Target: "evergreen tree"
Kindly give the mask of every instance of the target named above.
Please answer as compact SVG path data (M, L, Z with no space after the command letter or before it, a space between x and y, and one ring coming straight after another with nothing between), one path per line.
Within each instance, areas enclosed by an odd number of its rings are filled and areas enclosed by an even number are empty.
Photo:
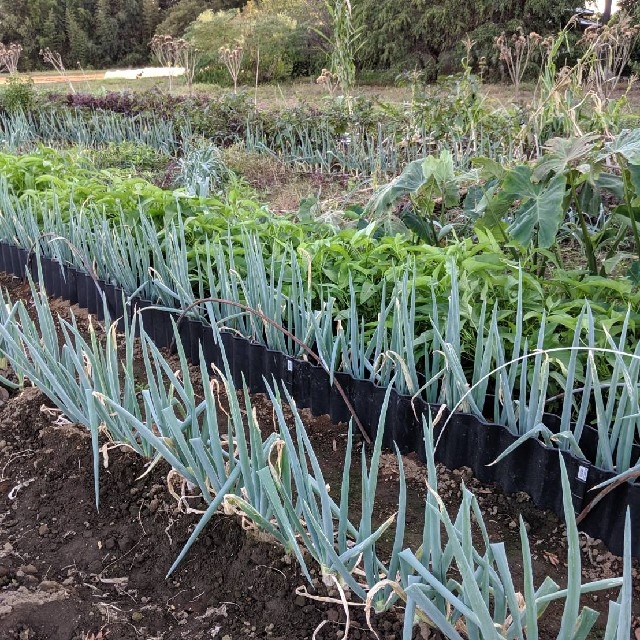
M41 32L38 45L40 50L47 48L61 53L66 52L68 45L67 36L65 26L65 8L63 3L55 3L50 10Z
M441 55L456 48L464 37L468 35L490 49L495 35L499 34L503 29L512 30L521 25L527 32L534 31L542 34L561 29L572 15L575 5L574 0L405 0L401 3L394 0L361 0L354 4L357 22L362 28L365 35L359 54L359 65L366 68L390 68L400 70L407 70L415 67L430 70L435 74Z
M39 51L41 47L42 36L51 11L56 5L56 0L0 0L0 31L2 43L19 42L23 48L20 66L30 68L39 64Z
M96 8L93 0L67 0L65 23L68 41L68 49L65 56L60 52L63 57L63 61L67 69L74 69L79 65L83 67L95 66L97 49L90 36L95 27L95 18Z
M157 0L143 0L142 7L143 37L146 45L152 38L161 19L161 13Z
M95 62L97 66L104 67L112 65L117 61L119 41L118 34L118 23L113 13L114 8L112 0L97 0L95 19L95 34L97 45L98 54Z

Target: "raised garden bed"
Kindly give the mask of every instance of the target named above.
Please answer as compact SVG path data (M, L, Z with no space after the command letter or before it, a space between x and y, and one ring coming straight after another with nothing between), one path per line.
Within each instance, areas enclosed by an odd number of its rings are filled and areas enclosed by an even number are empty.
M503 426L486 423L472 415L454 414L437 426L436 460L451 468L470 467L478 479L485 482L494 482L508 492L524 492L531 496L537 506L551 510L559 516L563 514L562 491L559 478L558 451L531 439L496 465L488 466L517 439ZM238 336L222 333L221 338L235 385L240 388L244 381L252 392L264 392L263 378L276 380L293 396L298 406L310 409L313 415L329 415L334 422L347 421L351 415L325 370L306 361L294 359ZM640 558L640 481L620 485L604 497L587 515L581 525L585 532L602 540L613 553L621 554L623 549L624 520L627 506L631 507L632 523L632 555ZM172 320L178 323L185 353L196 363L201 345L208 362L222 369L221 351L210 329L197 321L180 317L180 310L172 313L156 308L151 301L133 299L128 309L129 313L141 310L146 330L159 347L169 347L174 341ZM383 445L390 450L395 442L403 454L415 452L424 460L421 421L430 412L434 417L440 408L392 392L385 427ZM123 293L119 288L68 268L46 258L40 263L46 288L49 283L58 294L64 290L55 283L65 281L67 271L71 271L70 280L75 278L78 303L93 313L101 312L103 291L115 318L123 309ZM374 440L385 391L367 381L357 380L346 374L337 374L336 378L343 387L366 433ZM615 475L562 451L568 469L575 512L580 513L595 495L592 488ZM16 247L0 244L0 262L19 276L25 273L20 261L28 259L26 252L14 257ZM585 451L593 450L593 432L587 429L581 443ZM546 423L557 430L557 418L548 415ZM631 456L635 461L640 457L640 450ZM32 266L32 274L39 274Z

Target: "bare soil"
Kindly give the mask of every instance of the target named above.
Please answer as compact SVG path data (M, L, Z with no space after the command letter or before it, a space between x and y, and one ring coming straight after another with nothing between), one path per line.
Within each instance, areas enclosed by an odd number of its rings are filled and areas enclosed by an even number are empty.
M30 76L33 80L34 84L57 84L73 82L99 81L104 79L104 72L95 72L81 73L74 72L66 74L34 74ZM4 75L0 75L0 85L7 83L10 76Z
M245 529L235 516L216 515L177 571L168 580L164 577L197 522L197 515L186 514L167 489L168 466L160 464L148 473L148 462L119 446L111 448L101 470L100 510L96 512L89 438L85 428L68 424L37 389L27 388L20 393L3 394L0 406L0 638L5 640L200 639L218 638L311 639L321 622L327 622L317 633L318 640L343 637L346 616L340 604L314 601L299 594L304 585L311 594L336 598L318 580L312 588L280 547ZM521 581L521 563L517 519L521 513L529 528L537 585L546 574L561 584L566 581L566 545L563 525L551 514L536 509L525 495L506 496L498 488L480 485L467 470L450 471L439 466L439 491L448 508L454 509L460 501L462 481L477 494L493 541L505 541L516 582ZM327 417L316 418L304 411L302 417L333 493L339 490L346 440L346 425L332 425ZM425 469L415 458L404 459L409 494L407 547L420 545L425 491ZM598 543L583 536L583 575L590 580L620 574L622 562ZM398 466L394 455L384 454L377 495L380 522L396 511ZM381 639L401 638L401 609L376 618L373 626ZM350 639L375 638L366 626L361 608L351 607ZM264 434L273 428L273 410L264 395L252 398ZM558 605L545 614L541 638L555 638L561 610ZM360 451L352 459L352 504L358 516ZM24 285L8 278L0 278L14 299L28 295ZM586 596L583 603L604 613L606 618L607 598L601 594ZM636 615L640 614L640 587L636 578L634 596ZM416 629L414 637L438 639L439 635ZM67 316L68 304L55 300L56 311ZM632 636L640 639L640 619Z

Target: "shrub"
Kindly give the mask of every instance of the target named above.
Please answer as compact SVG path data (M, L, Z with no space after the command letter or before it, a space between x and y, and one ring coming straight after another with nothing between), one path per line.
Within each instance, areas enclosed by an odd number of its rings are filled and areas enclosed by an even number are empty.
M258 82L281 81L301 75L310 75L320 70L325 62L325 55L321 50L314 32L310 28L316 26L316 13L297 0L285 5L278 2L261 2L259 6L250 1L243 11L205 11L188 29L186 36L203 54L196 78L197 82L208 82L226 86L231 85L231 80L218 54L219 48L241 46L244 53L240 75L241 83L253 85L258 70Z
M4 111L12 113L20 110L27 111L35 106L37 96L33 79L29 76L8 76L7 83L2 89L0 93L0 105Z

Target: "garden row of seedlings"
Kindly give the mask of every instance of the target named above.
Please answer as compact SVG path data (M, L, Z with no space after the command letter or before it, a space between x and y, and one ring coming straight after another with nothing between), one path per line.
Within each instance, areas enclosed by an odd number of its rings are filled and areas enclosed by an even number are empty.
M245 233L241 245L229 235L225 243L204 241L200 251L192 253L180 216L164 227L161 241L153 220L140 210L133 226L130 214L110 217L95 208L74 209L64 217L56 207L39 207L34 199L15 199L5 184L0 184L0 238L12 242L14 272L23 276L27 255L36 245L52 261L43 274L48 290L56 295L84 287L83 304L93 312L101 312L100 289L106 291L114 317L125 313L119 287L131 301L140 296L151 336L159 346L168 346L174 337L169 315L185 312L179 329L183 338L185 325L202 335L203 325L211 320L246 342L235 340L229 359L236 386L241 384L242 363L233 354L250 343L274 353L274 360L286 360L288 371L279 365L265 373L299 380L323 378L316 395L292 390L298 406L310 406L315 414L330 413L334 421L349 419L349 410L331 387L335 378L353 399L360 388L365 398L355 414L374 438L385 387L394 386L383 444L392 448L394 441L403 454L415 450L425 459L421 423L412 416L429 413L428 404L444 404L455 413L439 441L435 456L451 468L470 465L481 482L498 482L506 491L527 491L539 506L563 514L563 503L553 446L566 453L575 511L583 513L582 530L606 543L612 551L622 554L625 511L620 505L632 505L632 554L640 556L640 490L640 451L636 443L640 434L640 346L629 338L630 312L608 333L597 326L588 302L579 313L571 347L544 349L546 316L530 344L524 336L523 273L520 278L512 342L507 343L500 322L506 311L483 301L477 326L472 373L463 368L461 337L464 325L455 266L450 263L451 287L447 311L443 314L434 291L431 300L431 329L423 332L416 323L415 270L409 265L400 271L392 292L383 291L376 326L367 326L357 312L357 291L350 286L351 304L344 317L332 297L314 300L309 275L302 272L294 247L286 246L267 261L259 237ZM476 416L476 435L464 438L457 415L460 411ZM261 374L246 378L251 391L265 391ZM597 505L590 504L593 488L609 492ZM560 408L558 417L545 414L550 399ZM207 318L201 299L209 299L213 313ZM550 383L565 393L549 399ZM319 367L311 368L305 358L317 357ZM588 425L595 406L597 429ZM484 418L504 428L492 430Z
M428 478L422 546L416 551L404 548L406 489L402 458L397 450L400 488L398 513L375 529L373 516L384 421L392 386L387 389L369 462L363 447L360 519L352 522L348 502L353 436L349 429L340 497L337 503L331 496L294 401L285 390L283 400L274 379L266 387L277 417L277 431L263 439L245 386L243 413L223 350L226 374L221 376L230 406L227 430L220 431L215 393L204 356L200 351L200 373L204 382L204 399L198 399L191 382L189 363L175 326L174 331L180 365L178 373L145 331L141 313L125 319L119 336L104 299L104 332L90 321L87 332L80 329L72 312L69 320L53 317L45 290L31 284L36 320L32 319L23 301L12 302L6 293L0 296L0 345L18 378L18 387L29 380L72 420L89 428L93 448L96 504L99 496L99 438L102 431L147 459L163 459L199 492L208 507L169 572L174 570L208 522L222 508L230 509L253 522L295 556L310 584L309 557L319 566L326 581L339 589L349 616L345 589L364 602L368 614L405 604L404 639L411 638L414 624L422 620L451 639L538 638L538 619L553 600L564 600L559 639L586 639L599 614L588 608L580 608L580 594L620 587L618 602L611 602L604 639L627 640L631 626L632 593L629 513L626 517L623 577L582 584L580 546L564 459L559 455L568 541L568 576L565 590L548 577L538 586L534 584L531 554L524 522L520 520L524 593L517 593L503 543L491 543L477 500L463 485L460 509L453 517L438 496L432 420L423 421ZM395 527L391 557L381 557L377 544L381 535ZM145 380L135 380L133 370L137 334L144 364ZM285 421L283 405L289 404L295 423L295 439ZM222 350L222 340L214 320L210 330ZM473 542L472 523L480 529L481 543ZM204 304L211 319L217 317L213 302ZM142 403L137 392L142 382Z

